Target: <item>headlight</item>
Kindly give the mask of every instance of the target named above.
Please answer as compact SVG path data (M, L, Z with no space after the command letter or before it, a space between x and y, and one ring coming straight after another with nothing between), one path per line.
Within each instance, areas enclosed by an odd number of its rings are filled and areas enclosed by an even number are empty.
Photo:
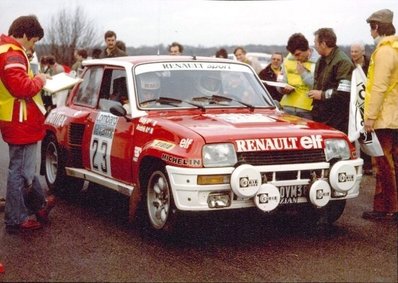
M237 157L234 148L233 144L226 143L224 144L212 144L204 145L202 152L203 163L204 167L217 167L232 166L237 163Z
M326 160L328 161L334 158L340 159L342 160L346 160L350 158L350 152L349 147L346 141L342 139L326 139L325 142L325 152Z

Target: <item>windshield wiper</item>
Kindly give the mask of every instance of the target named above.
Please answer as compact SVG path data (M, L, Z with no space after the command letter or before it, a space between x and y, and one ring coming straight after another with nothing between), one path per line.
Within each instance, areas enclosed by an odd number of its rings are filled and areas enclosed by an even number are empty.
M205 109L206 108L202 105L198 104L183 100L173 98L169 97L160 97L156 99L152 99L141 102L140 104L144 104L154 102L158 103L163 104L171 105L177 107L183 102L191 105L201 109Z
M210 97L216 100L233 101L241 104L245 106L250 108L250 109L252 112L255 108L255 106L251 104L238 100L233 98L219 95L213 95Z

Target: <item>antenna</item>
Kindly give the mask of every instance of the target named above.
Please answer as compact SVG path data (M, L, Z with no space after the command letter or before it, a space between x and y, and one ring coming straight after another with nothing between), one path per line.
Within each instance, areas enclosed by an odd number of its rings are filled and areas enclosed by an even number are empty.
M159 0L158 3L158 9L157 26L157 39L158 45L157 54L159 57L160 53L160 44L161 46L160 39L160 22L161 6L161 1Z

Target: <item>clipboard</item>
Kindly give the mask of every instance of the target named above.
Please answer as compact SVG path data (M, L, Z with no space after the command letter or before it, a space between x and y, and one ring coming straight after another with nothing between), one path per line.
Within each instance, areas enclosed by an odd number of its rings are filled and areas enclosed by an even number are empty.
M46 80L46 83L42 89L51 94L67 89L71 88L75 85L83 81L83 79L79 78L74 78L63 72L56 75L52 76L52 78Z
M287 86L292 88L294 89L296 88L288 84L283 82L279 82L273 81L262 80L262 82L270 86L279 87L281 88L285 88Z

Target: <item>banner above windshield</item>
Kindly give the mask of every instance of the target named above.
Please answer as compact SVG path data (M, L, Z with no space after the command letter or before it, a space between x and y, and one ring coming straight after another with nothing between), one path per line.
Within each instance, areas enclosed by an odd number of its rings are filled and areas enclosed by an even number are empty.
M161 63L157 63L145 64L137 66L135 70L136 75L148 72L167 71L197 70L218 71L228 71L237 72L252 73L252 70L247 66L240 64L236 64L232 62L231 63L207 62L165 62Z

